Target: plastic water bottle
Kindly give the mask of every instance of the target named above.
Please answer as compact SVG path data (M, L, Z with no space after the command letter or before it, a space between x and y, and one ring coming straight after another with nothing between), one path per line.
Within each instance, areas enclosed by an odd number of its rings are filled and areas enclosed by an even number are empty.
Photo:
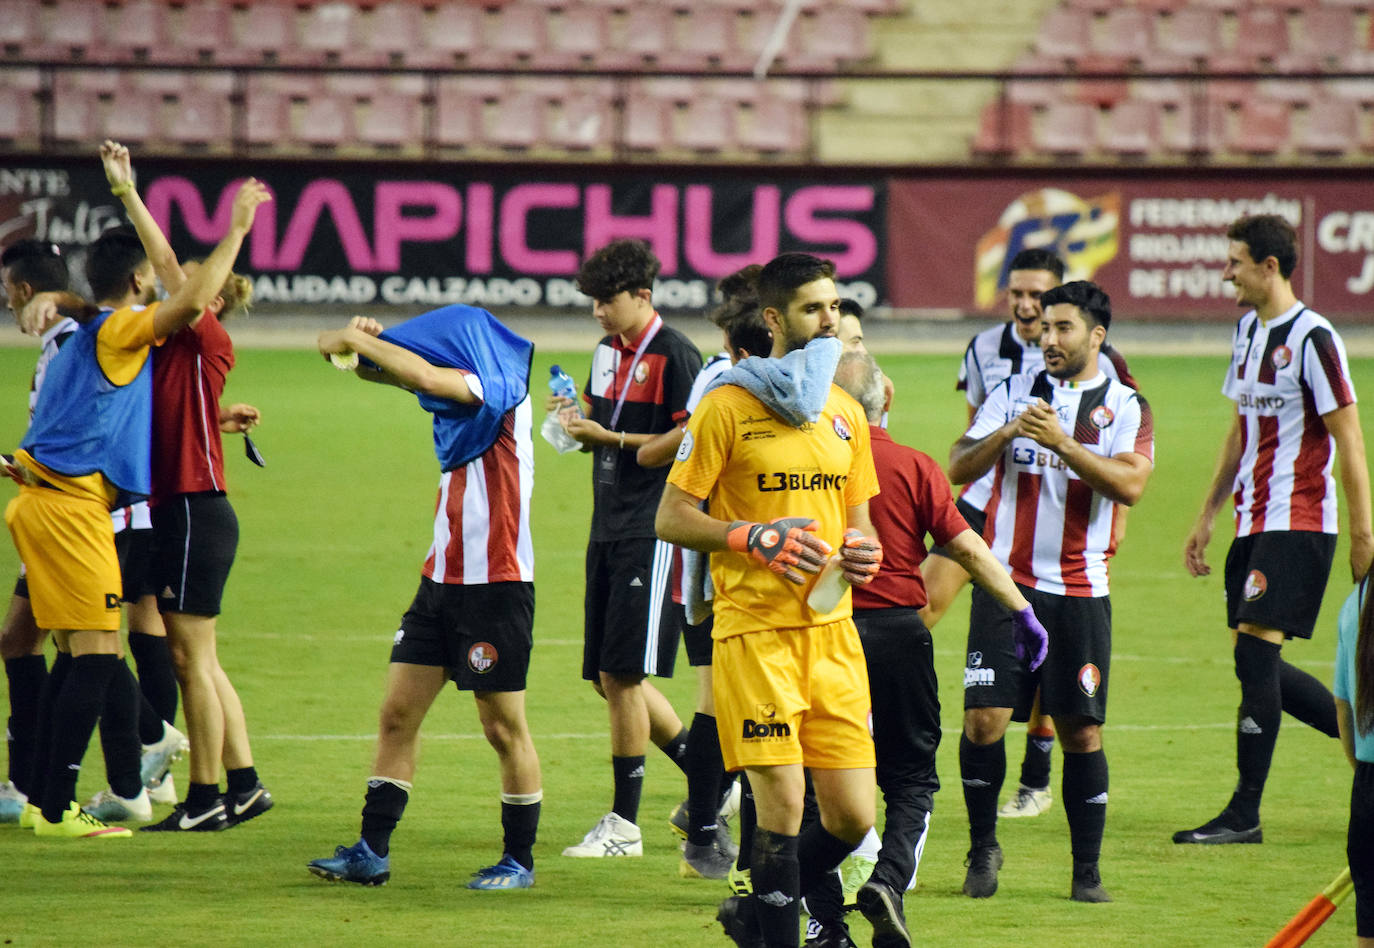
M578 415L583 415L578 401L578 394L576 384L572 378L557 363L550 367L549 389L556 396L570 400Z

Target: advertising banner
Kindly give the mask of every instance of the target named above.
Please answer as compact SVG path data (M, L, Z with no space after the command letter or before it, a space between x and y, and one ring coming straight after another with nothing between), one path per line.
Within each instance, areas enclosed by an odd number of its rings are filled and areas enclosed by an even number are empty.
M664 264L655 300L664 309L707 307L716 280L742 266L791 250L812 252L835 260L843 291L868 306L886 297L884 248L886 196L881 176L832 183L783 172L765 177L723 173L695 174L689 168L617 173L568 166L551 170L526 164L480 169L449 165L135 160L141 195L182 256L205 255L226 229L237 181L250 172L271 187L276 200L260 209L239 267L253 278L258 303L438 305L464 303L490 308L586 305L573 283L580 260L612 239L631 237L647 240ZM27 235L61 244L74 253L123 216L118 201L110 195L97 159L0 167L0 246Z
M1020 175L906 179L889 182L889 286L892 303L898 307L1001 313L998 297L1005 284L1007 263L1021 249L1047 246L1066 260L1070 279L1092 279L1109 292L1116 310L1145 317L1230 319L1234 312L1232 288L1221 279L1228 251L1227 226L1242 214L1275 213L1285 217L1298 229L1301 256L1292 281L1301 299L1312 308L1334 318L1368 317L1374 309L1374 193L1356 173L1332 170L1320 176L1235 170L1219 173L1113 176Z

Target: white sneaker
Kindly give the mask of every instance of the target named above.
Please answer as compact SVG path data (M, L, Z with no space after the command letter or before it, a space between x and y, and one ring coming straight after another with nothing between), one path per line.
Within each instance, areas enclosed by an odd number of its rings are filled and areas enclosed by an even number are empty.
M143 787L135 798L122 798L107 787L95 795L83 805L82 809L99 821L107 823L138 822L146 823L152 821L152 808L147 789Z
M0 823L18 823L28 797L11 782L7 781L0 784Z
M148 795L152 803L175 805L179 800L174 785L173 775L169 772L157 785L148 789Z
M173 763L189 751L189 742L185 735L168 723L163 721L163 737L155 743L142 746L141 769L141 778L145 787L154 787L167 773Z
M638 857L643 855L641 830L638 826L611 812L606 815L590 830L579 844L564 849L562 855L566 857L581 858L622 857L629 856Z
M733 823L738 815L740 810L742 792L740 779L735 779L732 783L729 791L722 802L718 812L718 818L728 823Z
M1038 816L1051 808L1053 799L1049 789L1030 789L1020 785L1015 796L1007 800L998 810L998 818L1017 818Z

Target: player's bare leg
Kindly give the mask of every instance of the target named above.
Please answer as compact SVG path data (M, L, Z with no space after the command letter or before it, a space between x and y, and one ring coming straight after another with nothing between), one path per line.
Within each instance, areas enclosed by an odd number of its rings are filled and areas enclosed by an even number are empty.
M481 888L503 888L526 887L532 884L534 863L532 849L536 839L542 798L542 778L539 760L527 724L525 709L525 691L513 692L476 692L475 697L485 736L498 755L501 773L502 824L504 833L502 861L477 873L481 880L469 886ZM507 866L506 860L513 860L519 867Z

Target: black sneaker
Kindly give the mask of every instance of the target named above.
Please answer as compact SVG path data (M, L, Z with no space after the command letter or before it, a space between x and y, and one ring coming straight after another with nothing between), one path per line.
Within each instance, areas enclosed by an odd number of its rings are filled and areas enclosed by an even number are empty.
M765 943L757 924L752 897L733 896L720 903L716 917L726 933L739 948L765 948Z
M841 921L834 921L822 924L812 919L808 921L808 933L804 944L805 948L859 948L852 939L847 925Z
M902 894L886 883L871 877L856 893L856 903L860 911L873 927L874 938L873 942L874 948L909 948L911 941L905 920Z
M968 852L965 864L968 869L962 890L964 894L972 898L988 898L997 892L998 884L997 873L1003 863L1003 854L1000 846L995 844L975 847Z
M1112 901L1109 894L1102 885L1097 863L1075 863L1073 873L1071 892L1072 901L1091 903L1107 903Z
M236 826L266 812L274 806L274 799L260 781L252 788L240 794L228 793L221 796L227 819L227 825L231 827Z
M1175 844L1257 844L1263 841L1262 829L1258 821L1252 826L1246 826L1231 809L1227 807L1220 815L1195 829L1178 831L1171 837Z
M213 832L227 829L230 824L226 814L226 808L221 799L217 798L214 803L199 811L190 810L186 802L179 803L169 815L161 821L140 827L141 832Z

